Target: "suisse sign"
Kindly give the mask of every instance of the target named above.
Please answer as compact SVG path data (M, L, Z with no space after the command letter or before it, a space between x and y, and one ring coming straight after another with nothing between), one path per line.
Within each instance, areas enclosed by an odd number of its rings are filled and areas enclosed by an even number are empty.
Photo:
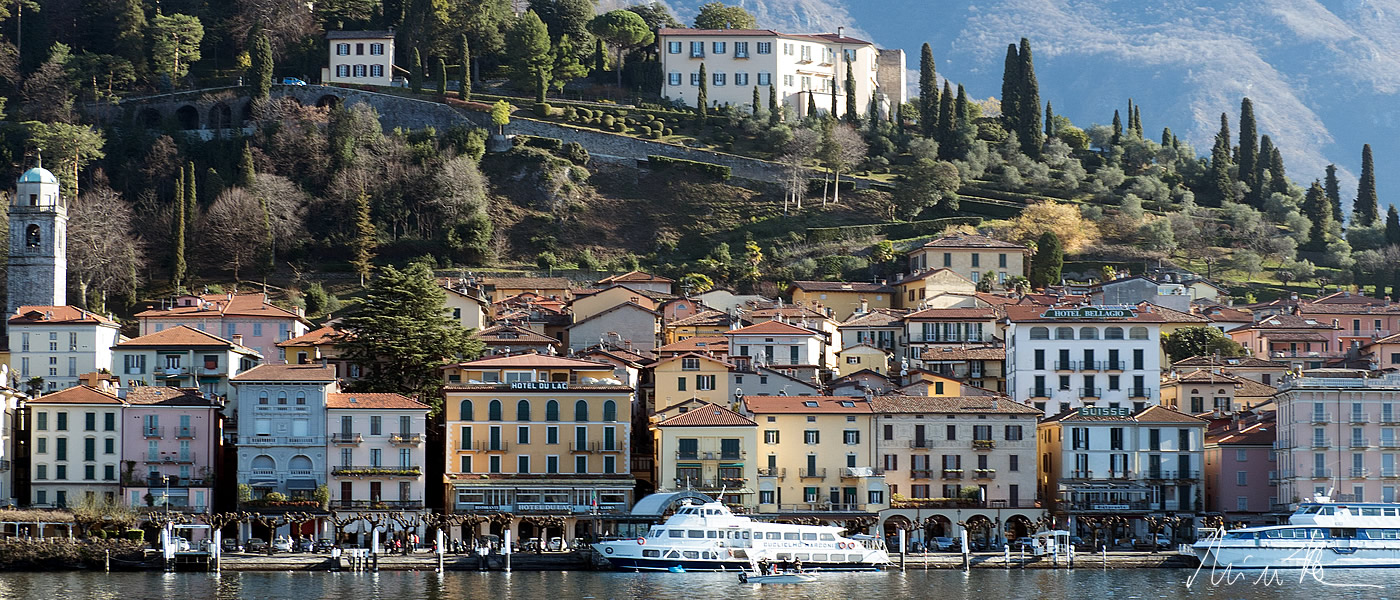
M1113 417L1126 417L1131 415L1130 409L1121 407L1101 407L1087 406L1081 408L1079 411L1080 416Z
M510 382L510 389L515 390L568 390L568 382L519 381L514 382Z
M1092 319L1115 318L1135 318L1135 312L1127 308L1091 307L1080 307L1076 308L1055 308L1047 309L1040 318L1063 319Z

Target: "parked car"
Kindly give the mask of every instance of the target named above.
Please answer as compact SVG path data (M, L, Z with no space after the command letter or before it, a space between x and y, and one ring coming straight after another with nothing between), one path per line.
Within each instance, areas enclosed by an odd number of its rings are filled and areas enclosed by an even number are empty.
M938 551L952 551L959 545L958 541L948 537L934 537L930 543L930 549Z
M236 538L225 538L222 540L223 552L232 553L241 552L242 548Z
M323 538L316 541L312 549L312 552L319 553L329 553L335 545L331 539Z
M265 552L267 549L267 543L260 538L250 538L244 546L245 551L251 553L256 553Z
M554 537L549 539L547 551L556 552L561 552L568 549L567 545L562 537Z
M1174 544L1170 538L1164 534L1156 534L1155 539L1155 544L1159 549L1172 547Z
M314 551L315 545L315 541L309 538L302 538L296 544L296 551L301 552L310 553Z
M275 538L272 544L274 552L291 552L293 547L291 539L284 536Z
M1016 539L1011 542L1010 547L1013 552L1025 551L1030 552L1034 550L1034 540L1029 537L1022 537Z
M304 86L308 84L304 81L294 77L286 77L282 79L282 84L287 85L293 85Z

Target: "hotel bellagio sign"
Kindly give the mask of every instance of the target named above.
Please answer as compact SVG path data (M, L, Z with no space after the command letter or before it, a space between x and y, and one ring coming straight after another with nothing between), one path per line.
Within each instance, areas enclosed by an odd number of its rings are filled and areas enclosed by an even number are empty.
M1132 309L1121 307L1101 307L1088 306L1072 308L1049 308L1042 314L1040 318L1059 319L1080 319L1133 318L1137 315Z

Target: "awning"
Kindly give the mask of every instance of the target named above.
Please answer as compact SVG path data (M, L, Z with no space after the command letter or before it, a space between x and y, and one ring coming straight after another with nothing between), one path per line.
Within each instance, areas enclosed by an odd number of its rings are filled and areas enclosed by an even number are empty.
M742 463L722 463L718 466L721 468L741 468L745 465Z
M313 479L289 479L287 482L287 488L290 490L294 489L301 490L313 490L317 488L317 482Z
M259 488L273 488L277 487L277 481L256 481L249 483L250 487Z

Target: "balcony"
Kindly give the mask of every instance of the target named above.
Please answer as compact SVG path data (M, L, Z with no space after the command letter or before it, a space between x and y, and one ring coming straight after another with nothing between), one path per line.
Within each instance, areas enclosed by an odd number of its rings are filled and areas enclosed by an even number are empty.
M698 51L692 50L689 54L689 58L695 58L704 59L705 55L704 51Z
M1076 502L1060 502L1059 506L1070 511L1081 513L1104 512L1145 511L1155 508L1148 500L1113 500L1115 501L1091 502L1080 501Z
M143 437L147 439L160 439L164 437L164 427L158 426L143 426L142 429Z
M1361 438L1353 437L1350 441L1350 448L1363 448L1370 447L1369 440L1368 438Z
M1331 423L1330 417L1329 413L1323 412L1319 412L1313 411L1311 418L1311 422L1316 423Z
M804 479L825 479L827 470L826 468L814 469L803 468L799 470L799 478Z
M355 508L389 510L415 510L423 508L423 502L416 500L366 500L341 499L332 501L332 508L348 509Z
M399 445L412 446L421 445L424 440L423 434L419 433L397 432L399 433L391 433L389 440L392 445Z
M841 469L841 479L859 479L875 477L883 477L885 471L881 468L867 467L846 467Z
M1130 471L1112 471L1112 470L1108 472L1108 479L1124 480L1131 479L1134 474Z
M581 442L575 441L570 444L571 452L597 453L620 452L620 447L617 443L609 445L599 441L587 442Z
M1348 423L1363 424L1370 422L1368 415L1361 413L1353 413L1348 416Z
M1384 439L1384 438L1380 440L1379 446L1383 448L1400 448L1400 440L1394 439Z
M1142 387L1136 388L1129 388L1129 398L1152 398L1152 391L1150 388Z
M417 466L388 467L384 466L342 465L332 469L331 474L338 477L416 477L421 476L421 469Z
M1091 388L1080 388L1080 398L1100 398L1102 395L1102 388L1093 387Z
M1103 361L1082 361L1080 364L1080 370L1085 371L1098 371L1102 370Z
M973 450L993 450L996 446L995 440L987 439L980 440L973 440L972 444Z
M933 471L928 469L914 469L910 471L910 479L931 479Z
M963 478L963 469L942 469L942 478L949 480L959 480Z
M1150 469L1146 473L1145 480L1195 480L1200 478L1200 472L1195 470L1188 470L1180 471L1170 470Z
M935 447L933 440L925 439L917 439L909 441L909 446L912 449L927 449Z
M778 505L779 512L789 513L812 512L853 513L867 513L881 506L876 505L853 503L836 503L815 501L797 504L782 504Z
M1125 361L1103 361L1103 366L1102 370L1109 371L1125 371Z
M1349 468L1350 478L1367 478L1370 474L1369 469L1356 467Z
M1331 469L1327 468L1314 468L1312 471L1312 479L1328 479L1332 477Z
M483 440L472 443L474 451L487 452L506 452L509 448L509 443L502 441L494 443Z
M191 478L183 479L174 475L168 476L168 484L163 476L158 475L151 477L122 477L122 485L126 487L145 487L155 489L159 488L184 489L190 488L213 487L215 481L211 478Z
M1093 479L1093 472L1090 470L1071 470L1069 478L1072 479Z
M994 479L996 475L996 469L976 469L973 473L973 479L982 480L987 480Z
M189 369L185 367L167 367L153 370L156 377L169 378L176 378L185 376L189 374Z
M191 426L180 426L176 428L176 435L177 439L193 439L196 435L195 427Z
M304 477L313 476L316 474L316 470L312 469L289 469L288 472L289 476L296 477Z
M7 459L0 459L0 472L6 472L11 470L12 466L11 461Z
M1295 447L1291 441L1285 440L1277 440L1273 442L1273 450L1289 450Z
M1381 477L1386 478L1400 478L1400 469L1392 468L1387 469L1382 469L1380 475Z
M739 477L723 477L716 479L702 479L680 478L675 478L675 489L695 489L708 491L731 490L737 490L745 487L749 481L745 478Z
M336 445L345 445L352 446L361 444L363 442L363 438L362 434L356 433L343 433L335 433L331 434L332 443Z
M745 450L741 450L736 453L726 453L722 451L695 451L691 452L683 451L676 451L676 457L679 460L702 460L706 461L727 460L743 460L747 454ZM615 451L611 449L603 451Z
M758 477L772 477L781 480L786 477L786 468L758 468Z
M1057 361L1054 362L1054 370L1059 371L1074 371L1078 370L1078 363L1075 361Z
M1311 446L1314 448L1327 448L1331 447L1330 441L1324 437L1322 438L1314 437L1311 442Z
M145 463L191 464L195 462L196 453L192 452L181 453L179 452L147 452L142 454Z
M1029 397L1034 398L1049 398L1051 395L1051 388L1031 388L1029 391Z
M920 344L940 344L963 343L990 343L992 340L990 335L966 334L960 334L952 333L944 335L936 333L932 335L914 335L910 336L909 343Z
M1391 412L1383 411L1381 415L1381 423L1386 424L1400 424L1400 419L1397 419L1395 413Z
M255 446L301 446L305 447L325 445L325 438L320 436L309 436L295 437L260 435L243 436L239 443L242 445Z

